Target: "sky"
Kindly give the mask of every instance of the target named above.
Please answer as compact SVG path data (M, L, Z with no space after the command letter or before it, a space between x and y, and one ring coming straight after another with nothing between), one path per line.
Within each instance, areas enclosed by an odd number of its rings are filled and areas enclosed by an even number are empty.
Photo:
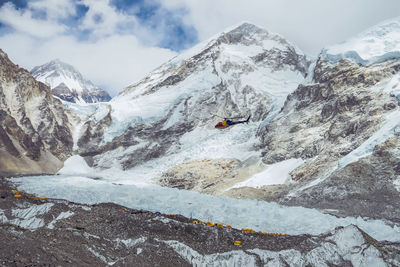
M322 48L341 42L384 20L400 16L400 0L223 0L28 0L0 0L0 49L6 52L13 62L29 70L57 58L76 67L85 77L106 90L113 96L125 87L142 79L151 71L184 50L221 32L233 25L246 21L268 30L282 35L312 57L316 57Z

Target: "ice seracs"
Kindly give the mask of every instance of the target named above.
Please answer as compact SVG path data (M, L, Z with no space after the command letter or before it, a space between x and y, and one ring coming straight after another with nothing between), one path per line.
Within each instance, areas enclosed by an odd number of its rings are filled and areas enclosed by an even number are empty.
M84 78L80 72L72 66L57 59L40 66L34 67L31 71L34 77L38 80L48 85L52 89L52 93L63 100L76 103L92 103L109 101L111 98L107 92L94 85L90 80Z

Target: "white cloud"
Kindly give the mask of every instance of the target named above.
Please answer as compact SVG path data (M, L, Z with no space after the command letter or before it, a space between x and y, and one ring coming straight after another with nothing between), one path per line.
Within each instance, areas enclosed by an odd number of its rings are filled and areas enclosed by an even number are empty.
M91 80L96 84L105 86L111 94L115 95L118 91L127 86L132 84L142 78L152 70L176 55L176 53L169 50L153 47L146 47L140 44L134 36L127 36L115 35L104 38L93 43L89 42L79 42L75 38L66 36L60 36L44 42L36 40L28 36L20 34L13 34L0 37L0 46L9 56L12 61L16 63L23 62L23 66L29 70L37 65L43 64L53 59L58 58L74 66L86 77Z
M154 43L158 40L145 27L141 27L136 21L135 17L120 13L114 8L110 6L107 0L84 0L80 2L90 7L79 28L92 32L90 37L83 41L65 33L65 26L57 20L76 14L75 6L72 1L64 0L39 0L30 2L27 9L23 11L16 10L12 4L5 4L0 10L0 21L14 28L15 32L0 36L0 48L4 50L15 63L21 65L29 70L35 66L43 64L53 59L58 58L76 67L86 77L98 85L103 86L113 95L125 87L141 79L152 70L176 55L174 51L153 46L145 46L141 40L146 38L147 44ZM140 36L140 40L135 35L120 33L120 29L127 26L134 26L132 32L136 31L136 35ZM40 19L34 18L32 14L38 11L43 11L50 15ZM97 20L93 17L98 15L101 19Z
M172 26L161 19L168 14L183 16L183 21L197 30L200 42L241 21L249 21L267 29L281 34L297 45L307 53L315 55L325 46L337 43L385 19L397 16L400 9L400 1L396 0L337 0L333 1L323 0L305 0L301 1L289 0L239 0L158 0L170 13L160 10L156 10L152 27L140 24L138 19L111 6L108 0L31 0L26 9L18 10L11 4L7 3L0 8L0 22L9 26L15 30L0 37L0 48L6 52L14 62L28 69L53 59L58 58L73 65L96 84L106 86L113 94L143 77L149 72L175 55L173 51L156 47L157 43L171 32L166 30ZM83 41L69 34L71 30L70 26L63 24L58 20L76 14L75 4L86 4L89 8L77 30L87 30L88 34L87 39ZM41 17L39 12L45 12L46 16Z
M300 1L294 0L250 0L246 1L238 0L204 0L200 1L194 0L161 0L164 6L171 9L184 8L188 10L184 21L194 26L199 34L199 39L203 40L241 21L249 21L268 30L279 33L297 45L305 52L315 56L323 47L340 42L383 20L400 15L400 0L337 0L333 1L327 0L304 0Z
M46 12L47 18L47 20L53 21L57 21L57 19L67 18L69 16L74 15L76 14L76 10L75 5L72 1L68 0L42 0L38 1L32 1L28 2L28 8L35 11L42 11Z
M33 18L32 10L26 10L20 11L16 10L14 6L9 3L5 3L0 9L0 22L1 22L13 28L17 31L28 34L32 36L42 38L51 37L55 35L63 33L67 28L63 25L51 23L45 20L41 20Z
M110 6L108 0L82 0L82 3L89 7L89 9L85 16L80 28L84 30L88 30L93 31L94 36L102 36L111 35L115 33L119 26L131 25L132 27L136 22L135 17L125 15L117 11L114 7Z

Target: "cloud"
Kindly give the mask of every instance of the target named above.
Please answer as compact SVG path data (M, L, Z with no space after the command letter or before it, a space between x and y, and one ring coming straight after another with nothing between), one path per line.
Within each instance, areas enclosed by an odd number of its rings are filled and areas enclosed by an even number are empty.
M172 9L180 8L187 10L183 19L186 24L191 25L198 31L198 36L201 41L206 39L241 21L249 21L268 30L281 34L301 48L305 52L315 56L323 47L337 43L351 37L367 28L376 24L386 19L398 16L400 8L400 0L355 0L351 1L345 0L330 1L326 0L304 0L300 1L290 0L250 0L246 1L232 0L204 0L200 1L194 0L161 0L163 6Z
M87 42L79 42L74 37L68 36L62 36L43 42L22 34L13 34L0 37L0 45L14 62L24 62L24 67L30 70L35 66L49 61L53 59L58 58L74 66L86 77L94 82L98 85L103 86L113 95L114 95L123 88L136 82L164 62L165 62L177 54L171 50L152 47L145 47L133 36L114 35L99 40L95 43Z
M109 1L105 0L82 0L82 4L86 5L89 9L84 18L80 27L83 30L88 30L96 37L102 37L112 35L119 31L121 31L124 29L134 28L136 23L136 18L133 16L129 16L119 12L113 7L109 5Z
M152 1L136 0L41 0L21 1L13 0L14 4L9 1L0 3L0 46L14 62L29 69L53 59L58 58L73 65L96 84L105 86L112 94L144 77L149 72L175 55L177 51L187 48L243 21L248 21L274 32L280 33L307 53L314 56L324 47L340 42L385 19L397 16L400 9L400 1L396 0L337 0L333 1L323 0L305 0L301 1L289 0L239 0L156 0Z
M35 37L42 38L51 37L58 34L65 32L66 28L64 25L50 23L46 20L36 19L34 17L34 12L30 10L19 10L15 9L15 6L10 3L5 3L0 9L0 22L13 28L17 31L25 33Z
M28 2L28 9L45 12L48 21L56 21L60 19L66 18L70 16L76 15L76 10L75 5L72 1L66 0L46 0L42 1L34 1Z
M38 0L29 2L25 9L20 9L11 4L7 3L0 7L0 21L12 28L12 32L8 30L0 37L0 46L14 62L21 65L29 70L35 66L42 64L53 59L58 58L76 67L86 77L98 85L103 86L113 95L126 86L130 85L142 78L152 70L177 54L172 50L158 47L157 43L163 39L162 33L148 27L139 24L137 17L119 11L106 0L82 0L77 2L65 0Z

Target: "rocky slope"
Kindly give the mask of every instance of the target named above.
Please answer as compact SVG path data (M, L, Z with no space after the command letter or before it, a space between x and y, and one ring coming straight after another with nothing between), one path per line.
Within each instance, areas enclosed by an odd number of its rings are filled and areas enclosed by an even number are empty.
M395 147L399 140L393 133L398 121L398 101L391 92L398 90L395 81L400 68L400 62L391 49L400 42L389 37L400 30L400 24L396 19L377 26L361 34L347 43L357 42L357 48L366 39L366 45L383 47L379 54L375 48L373 55L360 54L365 58L361 61L356 60L355 53L341 52L342 58L338 60L328 53L339 52L337 48L323 50L314 67L312 84L299 86L288 98L279 117L259 132L265 146L264 162L269 164L288 158L306 158L306 163L291 173L292 177L291 183L287 184L279 197L273 199L286 203L330 209L336 209L346 214L385 218L399 223L400 218L393 207L400 203L400 194L395 185L399 174L396 168L399 158ZM375 36L379 36L378 40L374 44ZM347 50L349 45L342 44Z
M111 100L111 98L107 92L94 85L91 81L84 78L81 73L72 66L57 59L42 65L34 67L31 71L32 75L38 80L48 85L51 89L52 94L66 101L76 103L88 103L105 102Z
M69 121L60 101L53 98L49 88L42 83L36 81L29 72L12 63L4 52L0 50L0 161L0 173L52 173L58 170L62 165L63 161L67 159L71 154L72 146L72 140Z
M128 209L124 207L108 203L93 205L81 205L59 200L47 199L12 190L7 182L0 180L0 231L3 242L0 242L0 266L43 265L86 266L101 265L126 266L130 265L151 266L315 266L329 265L342 266L400 266L400 243L378 242L355 226L342 227L318 236L304 235L293 236L274 233L252 233L250 229L237 230L221 225L206 226L196 220L177 215L156 213L140 210Z
M282 37L246 23L221 34L183 53L155 70L147 77L138 83L128 87L110 102L110 113L99 121L89 120L82 128L79 142L80 152L92 166L106 168L117 163L125 169L129 169L141 163L163 156L182 152L182 137L190 133L196 135L213 128L219 117L251 116L251 122L254 128L269 116L279 111L287 95L294 90L306 75L309 62L304 54ZM219 132L221 138L229 132Z
M399 103L400 81L399 77L400 63L400 42L397 37L400 31L400 18L377 25L346 42L323 50L311 69L308 79L289 95L277 116L261 124L256 135L262 140L258 148L262 150L262 163L257 163L258 168L264 169L272 168L289 160L300 159L305 162L291 171L288 179L275 183L267 181L272 177L266 175L262 185L250 187L246 186L235 188L220 185L206 192L218 195L224 187L222 194L239 198L246 197L278 202L284 204L324 209L342 216L360 216L386 219L399 224L400 218L396 208L400 203L398 163L400 159L398 151ZM208 180L202 177L207 173L196 164L187 168L182 164L164 173L159 180L166 186L187 185L194 183L200 184ZM216 178L215 184L222 182L229 186L232 181L247 181L252 175L240 177L237 169L226 176ZM193 187L196 191L205 192L205 188ZM280 168L279 173L284 176L285 168Z

